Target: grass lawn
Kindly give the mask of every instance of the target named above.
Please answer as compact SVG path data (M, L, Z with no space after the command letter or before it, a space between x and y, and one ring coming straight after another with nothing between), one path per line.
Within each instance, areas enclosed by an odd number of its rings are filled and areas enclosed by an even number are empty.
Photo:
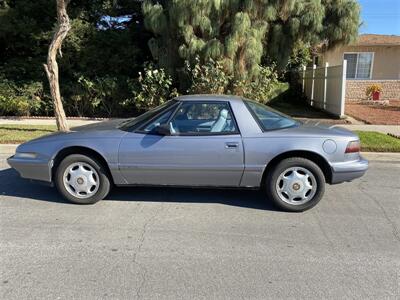
M360 138L361 142L361 150L367 152L400 152L400 139L382 133L370 131L356 131Z
M48 125L13 125L15 124L10 125L4 124L6 125L0 125L0 144L6 144L8 143L13 144L13 143L17 144L39 137L56 131L57 130L56 126Z
M21 143L50 133L56 131L56 126L48 125L0 125L0 144L15 143ZM395 138L381 133L369 131L355 131L360 136L362 151L379 152L400 152L400 139Z

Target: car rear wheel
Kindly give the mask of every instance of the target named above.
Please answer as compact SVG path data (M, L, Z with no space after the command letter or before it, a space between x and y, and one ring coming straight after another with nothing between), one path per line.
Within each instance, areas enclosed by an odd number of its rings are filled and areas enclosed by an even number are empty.
M74 203L81 204L93 204L105 198L109 192L111 187L110 180L104 167L96 160L87 156L78 154L74 154L66 157L62 160L56 171L55 177L55 181L57 188L64 198Z
M313 162L307 159L299 157L294 157L285 159L278 163L268 174L266 178L266 187L267 195L273 202L277 206L285 211L298 212L304 211L313 207L321 200L325 190L325 178L321 169Z

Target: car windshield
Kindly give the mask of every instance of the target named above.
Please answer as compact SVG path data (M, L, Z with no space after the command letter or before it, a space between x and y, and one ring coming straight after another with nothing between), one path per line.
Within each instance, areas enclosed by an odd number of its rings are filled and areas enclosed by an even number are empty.
M249 110L260 126L264 132L265 131L287 128L297 126L298 122L285 115L274 110L260 103L254 102L255 101L243 100Z
M177 100L171 100L155 108L150 110L143 114L135 118L131 118L120 123L118 127L120 129L126 131L132 131L136 129L142 125L150 120L164 110L166 110L177 103Z

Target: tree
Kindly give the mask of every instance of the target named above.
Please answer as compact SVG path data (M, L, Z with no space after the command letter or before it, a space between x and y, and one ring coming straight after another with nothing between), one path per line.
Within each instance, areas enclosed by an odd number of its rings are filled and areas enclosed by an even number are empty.
M261 60L265 55L271 61L276 62L278 68L283 69L287 63L295 45L300 41L312 44L327 40L331 46L343 43L347 43L357 36L359 24L359 6L355 0L207 0L191 1L181 0L169 1L145 0L142 7L145 25L155 36L149 41L149 47L154 58L160 66L168 70L176 76L185 60L192 61L198 54L204 62L209 58L223 63L224 67L237 80L251 81L259 75Z
M65 113L69 116L80 116L78 115L105 117L111 116L130 116L138 111L133 105L126 107L127 99L133 94L127 82L133 80L142 69L144 61L148 61L152 58L147 45L151 33L144 30L140 2L128 0L70 0L67 10L71 28L62 44L63 56L57 56L57 62L59 67L60 87ZM10 110L6 114L25 114L26 109L17 109L27 103L33 108L28 112L32 115L54 115L48 80L43 64L47 59L50 42L54 33L57 13L55 0L0 0L0 81L6 78L12 86L16 86L14 94L9 99L20 99L21 105L17 105L14 110ZM80 81L82 77L97 84L93 88L104 87L104 82L111 83L113 90L112 94L107 88L107 97L101 97L101 103L97 105L97 98L93 102L87 89L83 88ZM43 87L38 89L31 106L31 97L22 96L26 86ZM0 95L9 91L3 91L0 85ZM96 94L101 94L102 90L95 90ZM111 17L115 22L107 22ZM83 107L79 112L76 107Z
M294 47L291 56L289 57L286 70L297 70L304 66L307 66L310 62L311 64L313 54L313 50L309 43L306 44L301 41L294 45Z
M70 26L69 18L67 12L67 7L70 0L57 0L57 24L55 32L51 43L49 47L47 60L47 64L43 64L49 81L51 95L53 100L54 110L56 121L57 126L59 131L69 131L69 127L67 123L66 116L63 106L61 96L59 82L59 73L57 59L57 52L62 56L61 47L62 47L62 43L71 27Z
M66 117L61 98L59 83L59 75L58 66L56 58L58 52L62 57L61 47L62 43L70 29L70 24L68 15L66 10L68 5L69 0L57 0L57 24L53 39L49 47L47 62L44 66L49 82L51 95L53 100L55 117L58 130L63 131L69 131L69 127L67 123Z

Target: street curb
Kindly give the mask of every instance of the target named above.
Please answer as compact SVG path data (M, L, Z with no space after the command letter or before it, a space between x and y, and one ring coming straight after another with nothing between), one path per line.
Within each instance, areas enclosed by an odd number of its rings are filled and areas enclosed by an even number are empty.
M396 152L361 152L361 155L370 161L385 161L396 162L400 162L400 153Z

